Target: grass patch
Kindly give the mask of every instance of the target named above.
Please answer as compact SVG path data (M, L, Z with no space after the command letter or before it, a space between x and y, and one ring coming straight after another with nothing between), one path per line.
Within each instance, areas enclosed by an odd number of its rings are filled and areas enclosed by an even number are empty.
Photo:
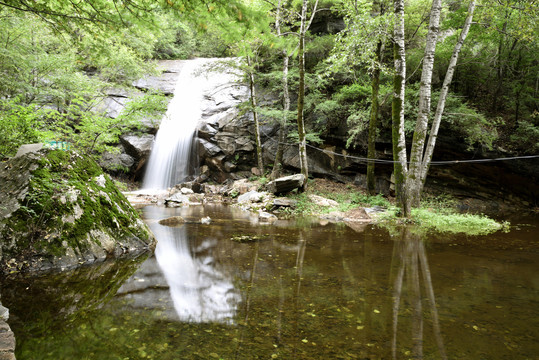
M469 235L486 235L501 230L506 232L509 228L510 223L506 222L500 223L482 214L477 214L459 213L455 210L453 201L441 198L443 199L429 199L422 207L413 209L411 213L411 219L404 219L397 216L400 209L393 207L389 208L388 211L379 215L377 221L382 227L391 227L404 224L414 224L419 232L462 233Z

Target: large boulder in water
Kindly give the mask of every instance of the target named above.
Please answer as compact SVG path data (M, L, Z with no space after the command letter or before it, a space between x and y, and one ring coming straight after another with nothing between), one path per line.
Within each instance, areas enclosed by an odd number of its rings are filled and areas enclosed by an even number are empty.
M102 259L143 251L155 245L155 240L147 226L143 223L138 214L110 179L92 159L70 151L42 149L36 152L30 152L3 163L0 170L0 269L6 272L17 270L42 270L50 268L67 268Z

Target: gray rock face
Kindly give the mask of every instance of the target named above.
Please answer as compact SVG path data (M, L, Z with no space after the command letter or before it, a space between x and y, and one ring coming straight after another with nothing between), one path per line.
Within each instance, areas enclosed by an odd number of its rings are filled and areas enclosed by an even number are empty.
M160 75L150 76L140 79L133 84L135 88L147 91L148 90L158 90L167 95L172 95L175 89L178 77L184 62L183 61L167 60L158 61L158 69L163 71Z
M0 238L0 272L45 270L75 267L80 264L102 260L110 256L116 257L126 253L136 253L154 246L155 240L150 231L133 208L96 163L91 159L70 151L52 150L45 149L8 160L0 169Z
M155 136L150 134L142 135L143 136L129 134L127 135L123 135L120 139L122 144L125 148L127 154L133 158L138 161L147 158L150 154L153 143Z

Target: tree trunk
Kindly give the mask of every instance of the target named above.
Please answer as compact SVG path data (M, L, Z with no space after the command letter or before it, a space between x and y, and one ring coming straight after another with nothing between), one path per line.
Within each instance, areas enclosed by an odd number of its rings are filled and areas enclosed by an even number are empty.
M261 176L264 173L262 148L260 134L259 122L258 117L256 97L255 89L254 70L252 67L251 57L248 54L247 61L249 69L250 97L255 127L255 135L257 158L257 166Z
M419 94L418 115L414 132L413 137L410 158L409 172L406 181L406 201L413 207L419 206L421 188L422 190L421 175L422 161L424 150L431 104L431 97L432 89L431 84L437 38L439 33L439 27L442 4L442 0L433 0L430 16L429 27L426 41Z
M305 44L306 22L306 17L308 0L303 0L301 16L301 22L299 36L299 47L298 51L299 69L299 84L298 95L297 118L299 141L299 155L301 172L308 180L308 167L306 149L305 127L304 122L304 108L305 86L305 67L304 60L305 62L304 51ZM305 181L304 188L306 188L307 181Z
M472 21L475 8L475 1L471 1L468 8L468 15L466 19L461 33L453 51L440 93L436 111L431 128L428 141L422 162L421 173L421 187L420 191L422 191L430 164L432 157L442 116L445 108L445 105L450 85L454 74L460 51L469 31Z
M378 97L379 93L380 74L381 72L380 68L382 60L383 44L384 39L379 39L375 55L375 60L376 64L372 76L371 86L372 90L371 103L371 107L369 123L367 153L367 158L370 159L367 164L367 192L371 195L376 195L375 164L374 160L376 156L375 150L376 132L378 125L379 101ZM372 16L380 16L384 14L384 5L382 1L374 1L373 3Z
M283 114L279 126L279 135L276 154L271 175L271 179L276 179L281 176L283 155L284 151L284 145L286 138L286 130L288 119L288 113L290 109L290 98L288 84L289 60L289 55L287 50L283 50L283 69L281 82L283 89ZM280 17L282 0L279 0L277 11L275 24L278 37L281 36Z
M404 0L394 0L395 17L394 40L394 60L395 72L393 84L392 117L392 135L395 184L397 203L404 213L404 216L410 216L410 209L406 208L405 196L405 180L407 173L407 163L406 146L404 130L404 110L405 90L406 68L405 43L404 34Z
M368 146L367 159L374 159L376 156L375 150L376 132L378 125L379 99L380 68L377 65L372 74L372 81L371 88L372 86L371 106L368 135ZM369 160L367 164L367 190L370 195L375 195L376 191L375 172L374 173L375 165L374 160ZM376 62L381 62L382 45L382 41L380 40L377 45L376 58Z

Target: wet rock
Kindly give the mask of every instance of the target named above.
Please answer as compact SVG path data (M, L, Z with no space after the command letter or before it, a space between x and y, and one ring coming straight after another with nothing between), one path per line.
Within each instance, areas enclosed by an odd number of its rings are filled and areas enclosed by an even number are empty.
M305 176L302 174L298 174L279 178L270 182L266 186L267 190L275 194L287 193L295 189L302 188L304 184L305 180Z

